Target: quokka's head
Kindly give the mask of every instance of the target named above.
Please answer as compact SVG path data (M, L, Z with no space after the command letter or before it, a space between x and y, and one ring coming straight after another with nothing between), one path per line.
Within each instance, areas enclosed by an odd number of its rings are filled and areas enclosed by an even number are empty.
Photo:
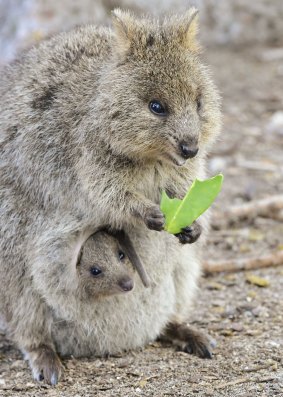
M128 12L115 10L113 14L114 35L112 41L112 57L101 80L101 104L107 117L105 121L104 137L108 140L115 152L120 152L133 159L159 160L180 166L187 160L203 153L218 134L220 122L219 97L206 67L202 65L199 59L199 46L196 38L198 23L197 11L193 8L181 16L171 16L161 21L148 18L137 18Z
M77 263L78 289L78 294L80 299L90 301L102 296L109 296L129 292L134 288L133 272L133 268L130 261L122 249L117 239L105 232L99 231L89 237L82 247Z

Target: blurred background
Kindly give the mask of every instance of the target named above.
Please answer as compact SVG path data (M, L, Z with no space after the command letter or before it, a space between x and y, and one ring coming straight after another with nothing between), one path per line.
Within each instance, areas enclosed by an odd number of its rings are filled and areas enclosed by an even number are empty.
M204 48L203 60L210 65L223 99L223 133L209 157L207 174L212 175L223 172L225 179L223 190L214 207L211 230L208 240L208 247L204 254L204 271L213 275L202 280L199 299L193 318L197 325L204 328L218 340L217 365L206 361L201 363L194 358L190 358L194 364L189 382L192 391L199 391L202 384L206 385L207 395L244 396L266 396L283 395L282 354L277 353L282 347L283 307L282 270L283 256L283 0L259 0L255 1L237 0L197 0L189 2L200 9L200 38ZM53 34L84 23L111 24L110 10L118 6L129 9L139 14L144 12L157 15L169 12L182 12L189 5L186 0L151 1L147 0L0 0L0 66L14 59L23 50ZM147 352L147 356L140 354L136 355L135 362L145 373L154 371L154 362L161 374L162 395L187 395L180 392L187 393L189 387L171 377L171 368L176 367L176 371L188 382L185 368L180 367L180 357L170 356L169 364L159 364L156 353L167 362L166 352L154 349ZM111 385L123 395L131 395L131 387L143 389L143 395L154 395L146 390L152 383L154 389L154 380L132 386L114 366L118 363L113 359L105 371L101 373L101 381ZM224 394L214 391L209 395L209 381L202 372L214 373L214 382ZM88 378L90 363L79 362L81 372ZM226 389L224 378L228 382L236 378L234 389ZM123 378L123 384L107 378L118 375ZM176 380L176 394L167 393ZM217 275L221 271L243 271ZM17 353L13 351L5 357L14 357ZM80 385L78 376L73 374L75 381ZM248 383L245 377L248 371L250 379ZM112 395L110 391L102 395ZM69 388L68 396L73 395Z
M207 45L245 46L257 43L268 43L272 46L279 45L283 35L283 4L281 0L258 0L254 3L243 0L197 0L193 1L179 0L152 1L148 0L60 0L0 0L0 28L1 42L0 46L1 62L12 59L16 52L51 34L64 30L68 30L76 25L88 23L109 23L110 10L116 7L123 7L138 12L146 12L157 15L168 11L181 12L189 6L194 5L199 9L202 23L201 36L203 42Z

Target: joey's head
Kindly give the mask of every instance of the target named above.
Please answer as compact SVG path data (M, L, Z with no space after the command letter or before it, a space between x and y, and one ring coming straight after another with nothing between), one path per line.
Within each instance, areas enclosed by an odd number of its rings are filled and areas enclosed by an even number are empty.
M219 98L206 67L201 64L199 57L199 48L196 37L197 29L197 11L193 8L181 16L171 16L161 21L148 18L135 18L132 14L118 10L114 11L113 16L114 31L112 41L112 56L101 79L101 105L106 113L103 133L114 151L137 160L163 161L179 166L183 165L187 160L204 153L218 134L220 122Z
M129 260L120 247L117 239L111 236L108 233L100 231L90 236L83 246L77 262L77 272L79 280L78 285L80 299L89 300L103 296L108 296L116 294L129 292L134 288L133 271Z

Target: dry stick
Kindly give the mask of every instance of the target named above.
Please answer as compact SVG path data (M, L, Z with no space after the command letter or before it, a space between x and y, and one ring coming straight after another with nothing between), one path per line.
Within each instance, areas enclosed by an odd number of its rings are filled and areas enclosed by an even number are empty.
M260 200L256 200L237 206L235 206L223 211L215 211L213 215L213 222L211 223L218 225L222 221L229 223L233 223L234 221L244 219L253 219L259 216L267 217L276 218L276 214L283 210L283 195L277 195L264 199Z
M248 368L241 370L244 372L255 372L260 371L265 369L269 369L270 367L274 365L274 362L270 363L269 363L265 365L259 365L254 367Z
M232 386L239 384L251 382L255 383L261 383L273 381L276 378L274 377L269 376L263 378L253 379L245 377L239 378L232 381L226 382L215 386L215 389L222 389L227 387Z
M257 269L267 267L278 266L283 264L283 251L278 251L261 257L233 259L224 261L207 261L203 263L203 268L204 272L208 273L227 272L235 272L245 270Z
M255 380L258 383L265 383L274 381L276 378L277 377L267 376L263 378L259 378Z
M243 383L251 382L252 380L249 378L243 377L245 378L239 378L232 381L226 382L215 386L215 389L222 389L227 387L232 386Z

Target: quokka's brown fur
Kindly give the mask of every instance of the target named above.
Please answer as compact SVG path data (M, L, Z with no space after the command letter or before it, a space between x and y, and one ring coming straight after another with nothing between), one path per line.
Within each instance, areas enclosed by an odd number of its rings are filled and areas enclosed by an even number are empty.
M158 233L145 227L159 230L163 228L164 219L159 209L160 193L163 188L181 198L190 183L197 177L203 177L206 153L218 134L220 122L219 99L207 68L201 64L196 36L197 21L194 8L182 16L171 16L162 21L145 18L138 19L129 13L116 10L113 19L114 30L89 26L59 35L31 50L1 74L0 90L1 100L0 121L1 173L0 211L1 227L0 258L0 277L5 288L0 289L0 312L4 315L12 336L19 346L30 357L41 345L48 352L56 346L61 353L80 355L111 353L143 345L157 337L168 323L183 321L186 317L199 272L198 256L199 244L181 246L176 239L164 232ZM76 270L75 262L80 246L102 225L110 225L114 228L123 228L129 233L146 269L155 283L151 288L143 289L137 285L135 291L125 297L109 297L92 307L82 306L80 311L71 310L63 291L71 289ZM159 100L166 109L166 116L158 116L148 109L151 100ZM185 162L180 150L181 144L198 149L198 155ZM52 327L47 320L51 310L53 315L62 320ZM36 359L30 359L34 371L38 373ZM70 323L62 328L63 320Z

